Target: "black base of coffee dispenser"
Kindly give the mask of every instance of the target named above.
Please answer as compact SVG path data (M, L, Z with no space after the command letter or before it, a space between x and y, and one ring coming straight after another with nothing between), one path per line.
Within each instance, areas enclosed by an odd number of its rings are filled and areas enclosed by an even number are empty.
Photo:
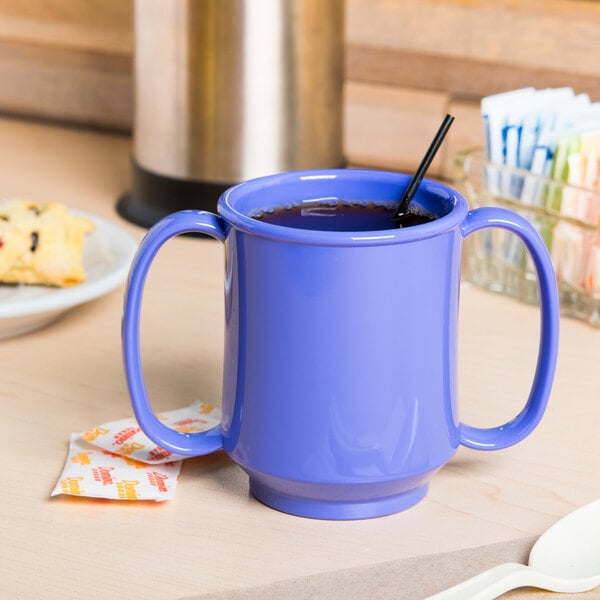
M144 168L132 159L132 187L130 192L125 194L118 200L117 211L125 219L137 225L148 228L164 217L179 210L189 209L204 210L216 212L217 202L221 194L233 184L217 183L210 183L192 180L185 180L157 174Z

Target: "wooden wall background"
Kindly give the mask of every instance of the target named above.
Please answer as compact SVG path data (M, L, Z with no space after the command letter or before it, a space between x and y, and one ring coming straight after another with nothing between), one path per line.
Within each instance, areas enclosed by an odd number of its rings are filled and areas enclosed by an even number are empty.
M430 173L451 178L453 154L459 149L482 144L479 100L483 95L530 85L537 87L569 85L600 101L600 3L592 0L347 0L346 108L346 153L351 163L404 170L414 168L446 111L458 117ZM0 113L130 132L132 115L133 0L0 0Z

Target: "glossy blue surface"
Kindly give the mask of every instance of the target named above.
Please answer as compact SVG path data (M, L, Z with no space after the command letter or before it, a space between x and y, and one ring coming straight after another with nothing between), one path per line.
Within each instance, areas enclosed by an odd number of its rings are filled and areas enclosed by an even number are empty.
M228 190L218 202L219 216L189 210L171 215L151 229L141 245L131 270L123 319L124 362L133 406L141 427L153 441L177 453L197 456L222 447L250 476L250 490L261 501L280 510L304 516L331 519L367 518L404 510L424 497L430 476L452 457L460 443L479 449L499 449L520 441L536 427L545 410L555 369L558 338L558 297L550 259L542 240L526 221L504 209L484 208L469 213L466 201L455 191L439 183L424 180L414 201L440 216L435 221L410 228L361 232L312 231L289 228L254 220L249 216L266 207L320 198L392 200L400 196L409 176L361 169L286 173L247 182ZM144 387L139 355L139 313L144 280L156 251L173 235L188 231L207 232L225 243L225 353L221 427L204 434L182 434L166 428L153 416ZM511 422L492 429L480 429L461 424L458 417L456 351L462 238L474 231L491 225L507 228L521 236L532 254L539 276L542 305L542 331L538 364L531 393L522 412Z

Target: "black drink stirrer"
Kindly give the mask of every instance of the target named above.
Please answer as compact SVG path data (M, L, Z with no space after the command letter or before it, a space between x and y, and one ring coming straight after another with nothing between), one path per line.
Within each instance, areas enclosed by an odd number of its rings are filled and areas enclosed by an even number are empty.
M453 115L447 114L438 130L420 164L405 190L401 199L398 207L393 215L393 219L398 227L402 227L402 222L408 215L408 207L424 176L454 120Z

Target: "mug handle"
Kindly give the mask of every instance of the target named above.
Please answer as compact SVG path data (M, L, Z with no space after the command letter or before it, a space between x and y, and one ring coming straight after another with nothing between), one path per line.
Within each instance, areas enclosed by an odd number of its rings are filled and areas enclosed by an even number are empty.
M557 284L549 252L540 236L527 220L512 211L497 207L482 207L469 212L461 227L463 238L481 229L495 227L507 230L515 234L521 239L532 258L537 274L541 316L541 329L536 370L527 402L519 414L510 421L500 426L491 428L478 428L459 423L460 443L465 446L481 450L497 450L516 444L532 432L540 421L545 411L550 393L557 361L559 321L560 314Z
M211 453L222 448L222 431L220 425L204 432L189 434L179 432L161 423L152 410L147 394L141 366L139 326L142 296L146 278L153 260L161 246L174 236L185 233L203 233L223 242L225 237L225 223L217 216L208 212L192 210L184 210L169 215L153 226L148 232L141 243L131 265L125 297L122 324L122 341L124 366L130 396L135 416L141 428L150 439L163 448L180 455L193 456Z

